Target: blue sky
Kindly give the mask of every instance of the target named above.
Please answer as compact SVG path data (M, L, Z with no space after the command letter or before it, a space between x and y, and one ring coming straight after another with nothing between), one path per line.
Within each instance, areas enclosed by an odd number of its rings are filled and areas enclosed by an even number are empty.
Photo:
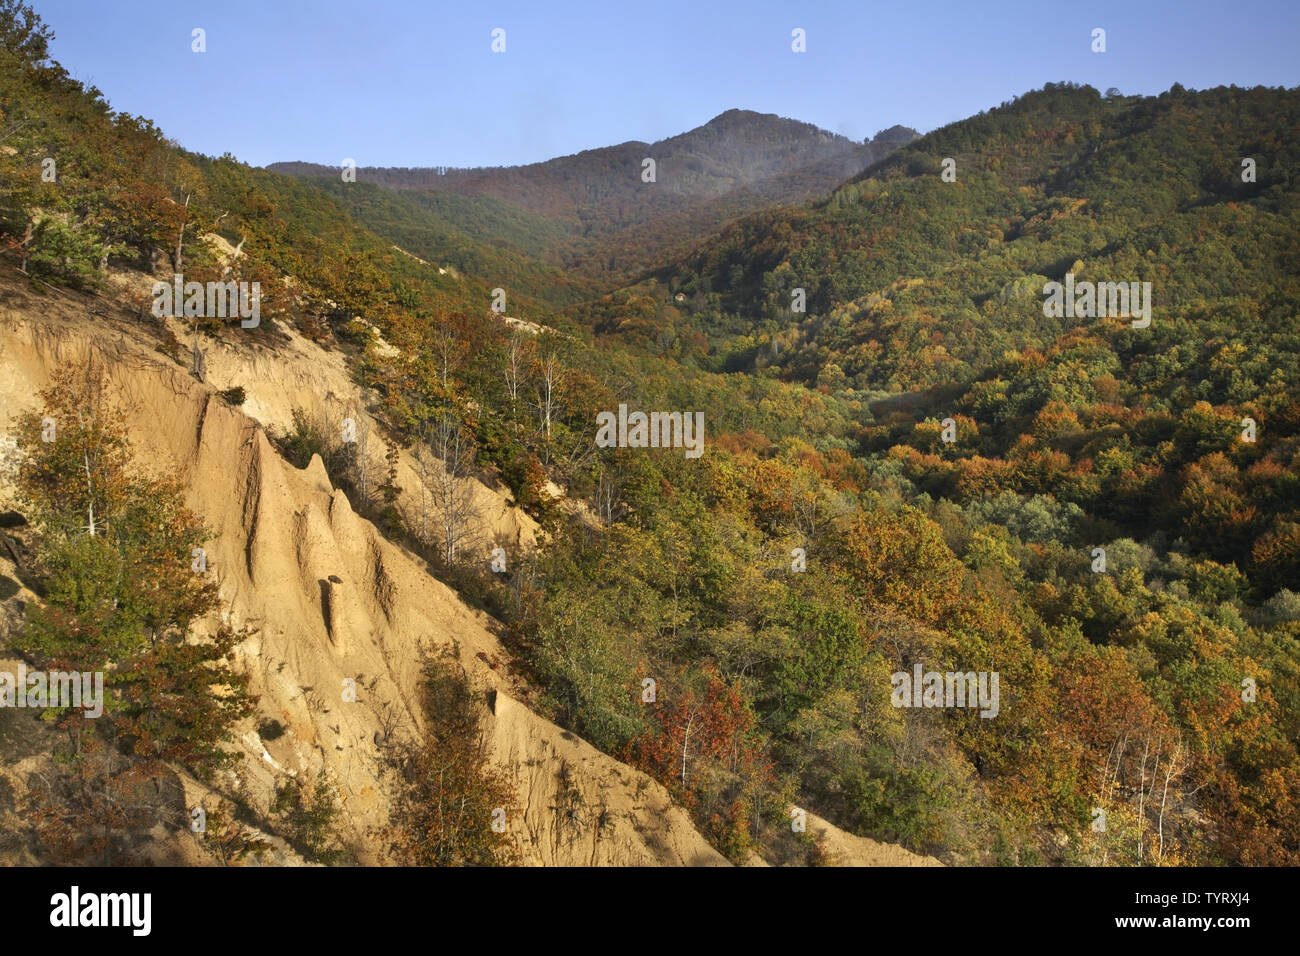
M1300 0L1053 2L835 0L831 2L630 2L556 3L416 0L171 0L33 0L35 9L57 34L51 53L75 76L100 88L115 109L146 116L188 149L215 155L228 152L253 165L297 159L337 164L349 156L362 166L512 165L631 140L653 141L693 128L731 107L778 113L860 139L898 122L927 132L1052 81L1069 80L1130 93L1157 94L1176 82L1195 90L1218 85L1300 86ZM206 29L207 53L191 52L191 29ZM1107 53L1091 52L1091 31L1106 29ZM807 53L791 52L791 30L806 30ZM506 53L491 53L491 30L506 30Z

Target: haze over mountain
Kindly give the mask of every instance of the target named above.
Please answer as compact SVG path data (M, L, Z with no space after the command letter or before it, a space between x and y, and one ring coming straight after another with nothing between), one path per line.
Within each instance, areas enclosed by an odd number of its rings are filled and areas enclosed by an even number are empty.
M320 181L380 234L392 234L399 219L427 217L453 222L470 238L506 246L592 276L622 278L689 247L691 242L737 216L776 204L799 203L820 196L916 137L916 131L896 125L862 144L799 121L735 108L688 132L654 143L633 141L522 166L465 169L357 167L356 181L415 195L383 200L382 215L371 215L359 200L366 193L332 188L331 182L343 185L339 167L305 162L276 162L267 169ZM416 255L438 258L438 244L408 230L401 234ZM645 159L654 160L653 182L645 171Z

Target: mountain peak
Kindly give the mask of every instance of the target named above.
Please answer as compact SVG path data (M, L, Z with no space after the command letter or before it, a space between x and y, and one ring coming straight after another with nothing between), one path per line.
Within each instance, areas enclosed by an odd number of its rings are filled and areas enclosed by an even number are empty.
M917 130L901 125L895 125L878 132L870 142L876 144L906 144L921 136Z

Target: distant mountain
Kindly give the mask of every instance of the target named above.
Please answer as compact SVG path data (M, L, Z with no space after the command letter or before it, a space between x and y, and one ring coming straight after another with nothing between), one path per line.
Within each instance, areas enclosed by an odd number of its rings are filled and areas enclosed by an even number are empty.
M511 247L595 277L629 276L683 250L736 217L776 204L801 203L825 194L917 136L916 131L897 125L862 143L795 120L743 110L731 110L686 133L650 144L634 141L523 166L462 169L360 167L357 181L415 194L426 215L441 216L470 238ZM339 180L337 167L302 162L274 163L270 170L301 177ZM647 158L654 160L653 182L645 182ZM555 243L553 233L557 228L567 241ZM384 233L382 220L366 223ZM453 195L469 201L448 202Z

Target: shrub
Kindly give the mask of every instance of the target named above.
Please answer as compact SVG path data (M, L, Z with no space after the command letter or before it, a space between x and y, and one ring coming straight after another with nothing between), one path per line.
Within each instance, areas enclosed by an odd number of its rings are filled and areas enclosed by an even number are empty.
M329 865L336 865L345 861L348 855L337 833L337 826L340 810L335 804L338 795L333 785L321 776L312 786L293 778L278 787L270 812L279 819L284 831L283 835L293 848L309 861Z
M423 680L422 703L427 730L419 742L395 744L386 754L385 765L397 788L388 835L394 852L401 864L420 866L510 865L517 862L517 851L510 833L493 830L494 820L517 813L514 790L507 775L489 765L486 741L482 732L483 702L457 662L440 658L426 663Z

